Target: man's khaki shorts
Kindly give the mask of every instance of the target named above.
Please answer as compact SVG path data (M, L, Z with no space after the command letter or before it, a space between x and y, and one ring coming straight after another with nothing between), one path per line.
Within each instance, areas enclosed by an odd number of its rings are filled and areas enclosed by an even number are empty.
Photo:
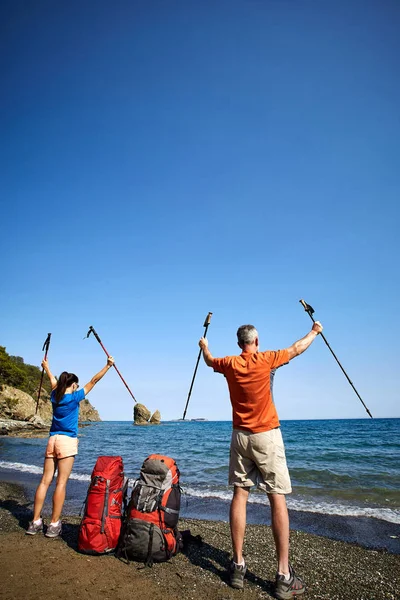
M288 494L292 491L290 478L287 466L284 446L280 428L276 428L266 432L251 433L233 429L231 441L229 473L229 484L242 487L249 487L257 485L267 493Z
M45 455L46 458L53 458L60 459L74 456L78 454L78 439L65 435L60 434L56 434L49 437L48 443L46 448Z

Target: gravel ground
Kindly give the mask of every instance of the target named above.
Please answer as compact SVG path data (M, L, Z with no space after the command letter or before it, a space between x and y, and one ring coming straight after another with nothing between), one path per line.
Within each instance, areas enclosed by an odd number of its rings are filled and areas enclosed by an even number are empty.
M112 556L88 557L77 552L76 548L79 518L71 516L64 519L62 539L50 540L41 535L34 537L23 535L31 514L31 506L20 487L14 484L0 482L0 556L2 567L2 583L0 589L0 599L13 600L18 597L29 600L40 597L50 599L74 597L74 600L98 600L99 596L111 600L131 600L133 596L145 600L193 599L222 600L272 598L275 567L274 543L270 526L249 525L246 534L245 551L248 568L244 592L231 589L226 583L226 568L229 562L231 547L228 523L185 519L180 521L180 530L190 529L193 536L201 536L202 542L191 542L184 552L167 563L155 565L150 569L133 562L128 564ZM291 535L291 561L308 586L305 598L323 600L400 600L400 556L383 551L367 550L358 546L292 530Z

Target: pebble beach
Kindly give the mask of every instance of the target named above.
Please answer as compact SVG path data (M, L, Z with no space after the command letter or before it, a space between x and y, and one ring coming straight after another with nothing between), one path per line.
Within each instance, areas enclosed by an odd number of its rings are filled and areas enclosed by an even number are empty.
M2 566L2 582L0 598L6 600L21 598L28 600L44 597L51 599L73 597L77 600L96 600L100 597L115 600L127 600L134 596L145 600L206 598L210 600L273 598L273 583L275 571L275 555L271 527L264 525L247 525L245 551L248 568L244 592L233 590L227 585L226 574L231 548L228 522L181 519L179 525L181 530L190 529L192 536L201 536L201 542L189 544L183 552L168 562L148 568L134 561L128 564L111 556L88 557L77 552L77 540L80 517L71 515L64 518L62 539L49 540L42 535L26 536L25 529L32 514L32 504L21 486L3 481L0 485L0 558ZM399 600L400 572L400 555L381 550L366 549L356 545L295 530L291 532L291 561L308 586L305 598L323 600Z

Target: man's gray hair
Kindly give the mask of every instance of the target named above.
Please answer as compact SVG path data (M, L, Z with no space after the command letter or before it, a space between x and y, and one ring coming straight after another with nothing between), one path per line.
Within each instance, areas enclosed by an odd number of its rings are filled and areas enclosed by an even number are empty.
M253 325L247 324L249 325L243 325L238 328L237 333L238 343L242 348L242 346L252 344L258 336L258 333L256 329Z

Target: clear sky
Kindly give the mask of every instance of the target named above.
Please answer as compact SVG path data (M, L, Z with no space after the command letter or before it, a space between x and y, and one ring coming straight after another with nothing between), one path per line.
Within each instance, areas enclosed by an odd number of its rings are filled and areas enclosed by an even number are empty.
M49 359L55 375L65 369L77 373L82 384L103 366L105 356L94 338L82 341L90 325L94 325L138 400L168 419L182 416L207 311L215 313L209 331L210 349L216 357L236 353L235 329L243 323L253 323L259 330L262 349L284 348L306 333L312 323L298 301L305 298L325 327L324 332L374 417L400 417L398 351L399 328L400 54L400 5L397 1L206 0L200 1L5 1L1 5L0 42L2 91L0 101L1 286L0 301L0 344L32 364L41 364L43 339L52 331ZM275 398L281 418L330 418L367 416L362 406L319 337L310 349L276 375ZM230 419L230 406L225 381L201 362L187 417ZM104 419L131 419L132 399L113 370L88 396Z

